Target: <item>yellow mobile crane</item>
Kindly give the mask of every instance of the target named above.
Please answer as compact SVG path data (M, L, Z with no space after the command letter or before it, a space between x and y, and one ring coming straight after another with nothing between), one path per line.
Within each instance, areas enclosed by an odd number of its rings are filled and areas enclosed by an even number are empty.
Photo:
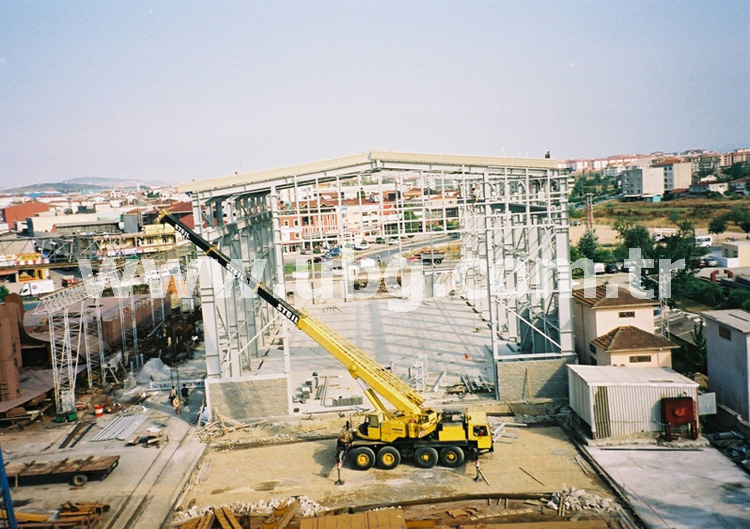
M375 411L366 413L364 421L355 430L347 423L338 440L339 455L348 453L353 467L360 470L370 469L376 462L383 469L394 469L402 460L412 458L420 468L430 468L439 462L448 467L459 467L467 455L474 460L480 454L494 449L486 414L481 412L444 414L424 407L425 398L367 355L353 344L319 321L274 295L271 290L234 265L227 256L166 211L162 211L157 221L168 224L221 265L227 271L244 283L344 365L354 379L361 384ZM383 401L390 403L396 410L389 409Z

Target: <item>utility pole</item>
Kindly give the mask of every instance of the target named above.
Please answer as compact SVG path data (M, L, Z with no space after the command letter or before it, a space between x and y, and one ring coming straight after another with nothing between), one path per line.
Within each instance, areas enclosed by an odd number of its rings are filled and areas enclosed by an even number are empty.
M590 193L586 193L586 228L588 230L593 230L594 225L593 212L593 195Z

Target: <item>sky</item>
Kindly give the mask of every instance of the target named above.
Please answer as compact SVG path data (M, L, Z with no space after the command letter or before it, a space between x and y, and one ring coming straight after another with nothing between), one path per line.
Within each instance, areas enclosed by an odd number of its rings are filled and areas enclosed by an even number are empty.
M447 154L541 157L548 149L554 158L583 158L697 148L723 150L750 146L750 5L748 1L622 1L367 2L91 1L0 1L0 187L91 177L136 179L144 183L190 181L338 157L376 149Z

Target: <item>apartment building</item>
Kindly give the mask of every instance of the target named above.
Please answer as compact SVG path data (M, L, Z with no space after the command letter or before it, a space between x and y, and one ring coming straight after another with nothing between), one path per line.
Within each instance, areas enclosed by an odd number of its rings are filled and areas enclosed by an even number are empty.
M660 166L656 167L638 166L631 166L622 173L622 184L624 196L628 198L646 198L662 196L665 191L665 185L664 168Z

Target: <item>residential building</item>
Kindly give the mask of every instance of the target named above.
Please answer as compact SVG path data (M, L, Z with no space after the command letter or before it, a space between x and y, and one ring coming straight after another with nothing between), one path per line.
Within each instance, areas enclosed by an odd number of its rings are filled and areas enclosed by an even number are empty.
M620 327L631 326L648 333L654 333L654 306L658 303L653 299L642 299L633 295L628 288L620 287L616 285L599 285L593 291L593 296L587 298L587 289L580 289L573 292L573 310L575 349L581 364L599 364L597 344L592 344L595 340ZM607 349L602 342L601 348Z
M689 188L692 183L692 179L693 173L692 168L692 164L688 162L679 162L671 161L667 162L662 162L656 165L664 168L664 191L671 191L677 189Z
M671 350L678 347L665 338L630 325L618 327L596 338L589 345L590 349L589 353L593 355L597 365L609 365L628 366L633 365L655 367L672 367Z
M17 225L19 222L24 229L27 218L32 217L39 213L49 212L52 207L45 202L32 201L3 207L0 211L0 222L8 224L11 231L21 231Z
M739 425L743 427L747 436L750 427L750 312L738 309L708 311L701 313L706 323L705 336L706 340L707 369L709 389L716 393L717 405L724 408L724 412L736 418Z
M711 192L715 193L722 194L726 193L729 187L728 183L724 182L701 182L693 184L689 187L690 194L707 194Z
M665 191L664 178L664 171L663 167L630 166L628 169L622 172L622 181L623 193L626 198L646 198L663 195Z

